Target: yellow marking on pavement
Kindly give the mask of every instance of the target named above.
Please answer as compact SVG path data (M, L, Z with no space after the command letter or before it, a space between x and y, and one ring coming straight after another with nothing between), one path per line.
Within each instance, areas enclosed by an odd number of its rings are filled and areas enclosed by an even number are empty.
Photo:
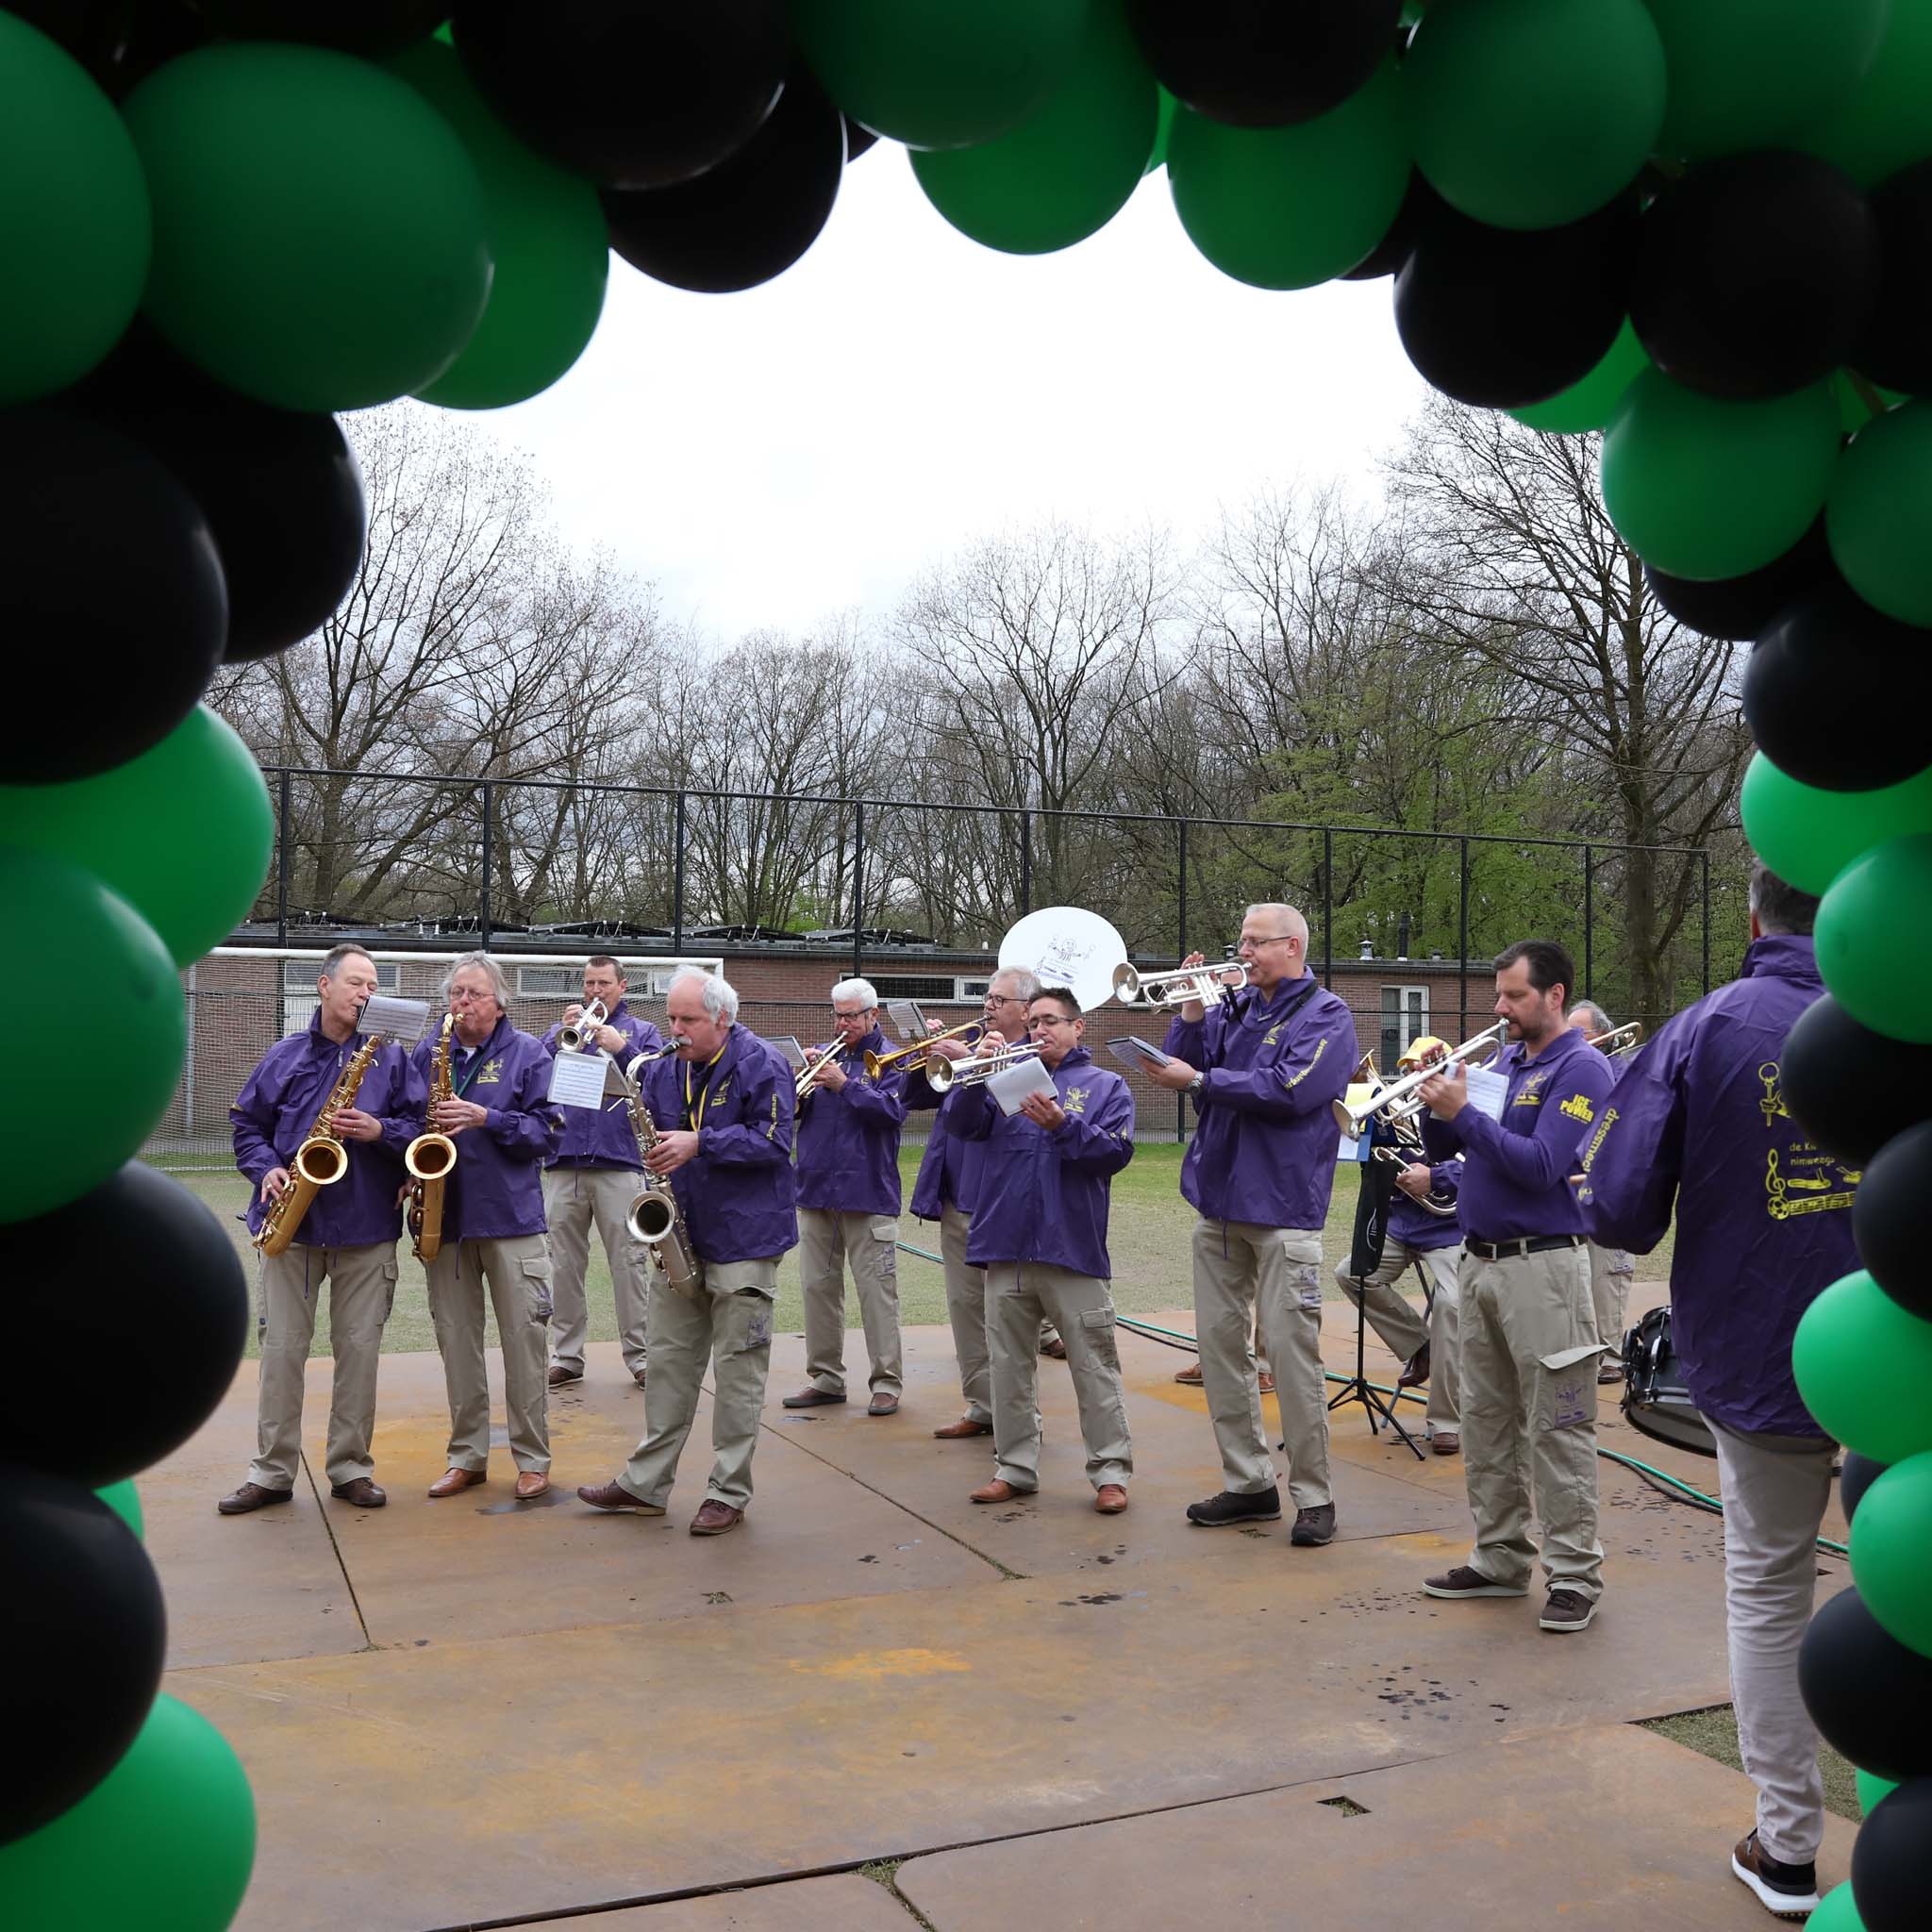
M972 1671L971 1662L957 1653L922 1648L912 1648L861 1653L818 1664L791 1658L791 1668L803 1674L820 1675L839 1680L879 1684L889 1677L916 1677Z

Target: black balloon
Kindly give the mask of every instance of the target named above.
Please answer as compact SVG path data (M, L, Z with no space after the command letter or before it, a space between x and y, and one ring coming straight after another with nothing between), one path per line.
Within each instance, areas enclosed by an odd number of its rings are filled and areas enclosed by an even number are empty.
M9 702L0 724L0 783L39 783L90 776L120 765L154 746L191 713L220 662L228 623L224 574L207 518L179 482L151 454L117 431L71 410L36 407L0 413L0 575L8 604Z
M202 9L224 37L311 43L374 59L393 54L432 33L449 14L448 0L198 0Z
M842 115L806 71L794 68L775 109L741 150L709 173L677 186L636 193L607 189L601 194L612 247L631 264L658 280L700 292L732 292L756 286L775 276L803 256L824 226L837 196L846 158Z
M0 1843L10 1842L50 1823L89 1792L124 1755L144 1721L158 1687L165 1652L165 1615L158 1580L141 1543L117 1514L84 1487L28 1469L0 1468L0 1732L9 1742L0 1758ZM96 1420L92 1408L70 1414L69 1428L83 1434Z
M1789 776L1824 789L1864 791L1900 782L1925 767L1928 757L1927 717L1932 702L1932 633L1888 619L1838 582L1790 606L1762 632L1747 664L1742 688L1742 708L1760 749Z
M1419 170L1411 169L1404 199L1385 237L1362 261L1339 278L1363 281L1400 273L1426 224L1448 212L1448 208Z
M1237 126L1268 127L1297 124L1323 115L1357 92L1391 49L1402 0L1128 0L1129 20L1149 66L1170 93L1199 113Z
M223 563L230 608L225 658L230 662L265 656L306 638L334 611L357 577L366 537L366 507L358 464L334 417L272 408L213 383L140 325L76 394L77 403L139 441L183 483L206 513Z
M1672 378L1705 393L1740 401L1787 394L1822 379L1849 357L1870 312L1877 283L1877 228L1863 195L1850 178L1827 162L1793 151L1767 150L1700 162L1658 194L1642 214L1629 314L1634 330L1655 364Z
M1401 341L1413 365L1431 384L1456 399L1476 407L1513 408L1545 400L1587 375L1609 350L1624 320L1636 223L1636 197L1627 194L1580 222L1551 229L1510 231L1481 225L1441 205L1423 217L1413 247L1395 282L1394 311Z
M1907 1647L1883 1629L1854 1590L1847 1589L1819 1609L1806 1634L1799 1652L1799 1683L1805 1705L1821 1735L1857 1767L1886 1779L1901 1781L1932 1773L1932 1660Z
M1812 1140L1848 1166L1864 1169L1882 1145L1924 1118L1932 1086L1932 1047L1895 1041L1866 1028L1827 993L1805 1010L1788 1035L1779 1058L1783 1099Z
M1848 1525L1854 1517L1859 1502L1869 1486L1890 1466L1848 1451L1843 1456L1839 1477L1840 1503Z
M20 1375L0 1410L0 1461L29 1466L96 1489L149 1467L191 1437L225 1394L246 1343L248 1286L230 1237L207 1207L177 1182L134 1160L80 1200L37 1218L0 1225L0 1269L10 1281L58 1284L71 1278L74 1255L87 1255L87 1287L58 1299L61 1349L88 1364L86 1413L77 1416L71 1386L54 1374Z
M1854 1230L1860 1259L1890 1298L1913 1313L1932 1321L1932 1120L1926 1120L1891 1138L1866 1166L1854 1202Z
M849 116L842 116L846 142L846 159L848 164L874 145L879 138L873 130L864 127Z
M1850 1872L1853 1898L1863 1932L1922 1932L1927 1921L1926 1863L1928 1847L1932 1847L1932 1777L1921 1777L1892 1790L1864 1820L1853 1842Z
M604 186L627 190L658 189L697 177L740 149L764 122L780 95L790 53L784 0L542 0L542 4L506 5L504 0L461 0L454 10L455 42L473 81L506 121L535 146Z
M108 96L118 102L155 69L179 55L204 44L210 39L210 26L191 0L8 0L7 8L61 45L83 66Z
M1708 637L1742 641L1757 639L1784 609L1817 591L1840 582L1829 554L1823 515L1790 551L1756 571L1737 577L1701 581L1674 576L1645 562L1642 570L1652 593L1672 616Z
M1871 192L1870 204L1877 230L1879 269L1876 297L1865 328L1851 358L1856 367L1879 386L1921 394L1932 388L1932 158L1901 170Z

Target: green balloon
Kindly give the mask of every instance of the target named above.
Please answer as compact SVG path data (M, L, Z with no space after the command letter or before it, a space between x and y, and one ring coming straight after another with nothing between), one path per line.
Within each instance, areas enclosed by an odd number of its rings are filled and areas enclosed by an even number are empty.
M1869 605L1907 625L1932 627L1932 547L1926 534L1932 527L1932 401L1913 401L1874 419L1853 439L1837 469L1826 505L1827 537L1832 558L1850 585Z
M1174 97L1163 87L1158 87L1158 116L1155 141L1143 171L1149 175L1166 165L1171 131L1178 106Z
M1654 145L1667 102L1664 49L1642 0L1433 0L1413 34L1401 73L1417 165L1444 200L1478 221L1508 229L1567 225L1600 208L1633 181Z
M1868 1272L1860 1269L1831 1285L1812 1302L1800 1321L1792 1342L1792 1366L1802 1399L1821 1428L1848 1449L1890 1465L1932 1450L1932 1407L1924 1397L1932 1381L1932 1324L1906 1310L1882 1291Z
M1626 391L1607 426L1602 458L1602 491L1606 508L1619 532L1654 568L1696 581L1730 577L1757 569L1789 550L1809 527L1823 506L1840 447L1837 408L1827 381L1767 402L1730 402L1692 392L1654 369L1641 374Z
M0 1117L0 1224L25 1219L61 1206L102 1183L137 1152L174 1097L186 1048L185 1001L175 965L159 938L128 903L92 874L57 854L0 846L0 905L6 906L13 940L0 951L0 1008L17 1017L10 1066L18 1103ZM66 1003L57 989L79 974L87 987L88 1029L67 1024ZM183 853L176 862L193 864L193 854ZM94 1021L106 1028L105 1038L94 1037Z
M231 1747L213 1725L190 1707L162 1692L126 1754L85 1798L38 1831L0 1848L0 1892L9 1925L82 1932L219 1932L232 1922L253 1873L257 1817L248 1780Z
M1110 4L1095 8L1078 63L1040 108L1010 132L977 147L910 153L911 167L929 201L953 226L984 245L1015 254L1036 254L1065 248L1097 232L1121 209L1142 177L1158 125L1158 88L1121 13Z
M1045 101L1078 59L1091 0L791 0L791 22L797 41L814 74L844 112L869 129L916 149L966 147L989 142L1014 128Z
M149 267L152 229L148 194L139 157L119 114L85 71L59 45L11 13L0 11L0 262L8 293L0 305L0 408L50 394L83 375L111 350L137 311Z
M1847 102L1874 65L1891 0L1647 0L1669 62L1669 99L1657 151L1695 159L1790 143L1793 136Z
M1872 1773L1860 1769L1856 1771L1855 1780L1862 1816L1869 1817L1877 1805L1893 1790L1897 1789L1897 1781L1882 1778Z
M1874 1481L1860 1500L1850 1530L1850 1558L1856 1588L1875 1619L1896 1641L1924 1656L1932 1657L1932 1453L1921 1453L1890 1468Z
M1867 190L1908 164L1932 156L1932 124L1928 124L1925 104L1932 95L1932 8L1923 0L1892 0L1883 36L1866 78L1840 108L1790 142L1837 164ZM1819 8L1822 16L1835 9Z
M366 61L311 46L237 41L171 59L130 94L123 110L145 168L155 208L156 246L144 311L170 343L218 379L257 399L293 410L332 411L380 404L425 388L455 362L483 314L491 275L485 192L456 132L408 85Z
M1410 170L1397 70L1391 59L1353 95L1323 116L1285 128L1240 128L1179 107L1170 139L1168 174L1176 211L1195 248L1224 274L1253 286L1273 290L1307 289L1343 274L1369 255L1385 237L1402 203Z
M1822 977L1847 1011L1863 1025L1892 1039L1932 1045L1932 1005L1924 997L1923 964L1932 954L1932 833L1896 837L1865 852L1840 871L1824 898L1814 923L1817 957Z
M144 1519L136 1485L130 1477L96 1491L96 1495L119 1515L138 1539L144 1538Z
M0 787L0 844L56 853L96 875L133 906L158 935L177 967L186 967L221 941L247 915L268 872L275 822L257 760L235 731L204 705L154 749L94 778L42 786Z
M1581 433L1602 429L1607 425L1624 394L1637 376L1653 366L1626 318L1613 344L1597 366L1572 387L1541 403L1507 411L1528 426L1548 433Z
M1879 414L1895 408L1907 399L1903 393L1874 385L1860 376L1856 383L1850 372L1840 369L1832 375L1830 382L1838 406L1841 432L1848 437L1855 434ZM1879 398L1881 408L1874 411L1866 399L1867 392Z
M1805 1922L1807 1932L1866 1932L1865 1924L1856 1907L1851 1882L1848 1878L1822 1896L1820 1905Z
M1822 897L1844 867L1871 847L1906 833L1932 833L1932 764L1907 781L1874 790L1853 792L1828 791L1791 779L1760 752L1754 756L1741 787L1740 810L1745 833L1754 851L1774 874L1803 891Z
M609 253L604 214L593 184L539 155L510 133L472 87L453 47L426 39L389 63L390 69L415 89L456 129L483 185L494 273L481 322L454 363L417 395L446 408L493 408L520 402L550 387L577 360L598 325L608 283Z

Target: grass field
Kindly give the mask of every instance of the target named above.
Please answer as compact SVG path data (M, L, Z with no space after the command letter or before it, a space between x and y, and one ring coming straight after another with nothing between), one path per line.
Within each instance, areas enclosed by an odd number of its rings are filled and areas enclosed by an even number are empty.
M1141 1313L1190 1306L1189 1237L1195 1216L1177 1191L1183 1148L1174 1143L1143 1143L1112 1185L1109 1241L1115 1303L1123 1312ZM427 1307L425 1275L404 1241L400 1247L401 1272L394 1309L385 1334L384 1352L428 1350L435 1346ZM942 1273L937 1263L902 1252L899 1271L902 1322L910 1326L945 1322ZM238 1174L181 1174L179 1177L227 1224L253 1276L254 1259L240 1217L246 1206L247 1185ZM1338 1180L1324 1238L1324 1284L1333 1298L1332 1269L1347 1251L1353 1233L1357 1191L1352 1174ZM608 1268L599 1245L592 1241L589 1290L591 1341L615 1340L614 1316ZM780 1265L775 1324L781 1332L798 1332L802 1325L802 1304L795 1257L788 1256ZM937 1254L938 1225L915 1221L908 1214L901 1222L901 1242ZM906 1196L909 1200L922 1148L908 1144L899 1158ZM329 1354L326 1305L319 1311L313 1353ZM1646 1280L1668 1268L1668 1250L1662 1249L1639 1266ZM857 1301L848 1293L847 1326L858 1326Z

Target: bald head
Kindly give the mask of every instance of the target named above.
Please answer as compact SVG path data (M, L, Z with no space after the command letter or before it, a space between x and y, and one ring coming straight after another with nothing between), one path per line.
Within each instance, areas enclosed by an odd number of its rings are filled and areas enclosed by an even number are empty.
M1283 981L1300 978L1305 971L1308 933L1307 922L1296 908L1282 902L1264 902L1249 906L1242 921L1239 951L1252 984L1269 996Z

